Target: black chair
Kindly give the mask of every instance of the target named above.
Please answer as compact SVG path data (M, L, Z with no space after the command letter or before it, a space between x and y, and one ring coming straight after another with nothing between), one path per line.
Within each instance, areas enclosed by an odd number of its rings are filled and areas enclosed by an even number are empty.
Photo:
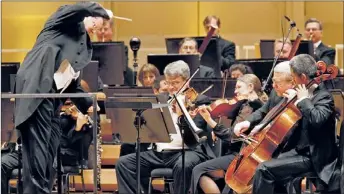
M173 188L173 169L171 168L157 168L159 169L155 169L151 172L151 176L149 179L149 183L148 194L152 194L152 183L154 179L162 178L164 181L165 186L164 193L169 193L173 194L174 193Z
M312 194L316 192L325 193L327 192L326 188L323 185L315 172L310 172L303 174L296 178L291 182L293 183L289 185L289 193L293 193L300 194L302 193L302 185L301 185L303 178L306 178L306 185L307 193L312 193ZM338 146L339 148L338 161L337 161L340 166L340 177L338 181L340 181L340 194L344 194L344 162L343 164L344 156L344 122L341 123L340 132ZM316 190L315 192L312 188L312 183L316 185Z

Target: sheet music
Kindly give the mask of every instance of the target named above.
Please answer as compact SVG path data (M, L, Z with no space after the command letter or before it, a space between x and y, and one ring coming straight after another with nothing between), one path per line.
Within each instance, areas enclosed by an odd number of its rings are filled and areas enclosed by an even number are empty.
M62 92L69 86L73 79L76 80L79 76L81 71L75 72L73 68L67 59L66 59L62 61L59 68L54 74L54 79L57 89L58 90L62 89L60 93L64 93Z
M182 100L178 97L177 98L176 97L177 103L181 110L185 116L189 123L192 128L193 131L197 133L203 131L202 129L198 128L191 117L186 109L186 108Z

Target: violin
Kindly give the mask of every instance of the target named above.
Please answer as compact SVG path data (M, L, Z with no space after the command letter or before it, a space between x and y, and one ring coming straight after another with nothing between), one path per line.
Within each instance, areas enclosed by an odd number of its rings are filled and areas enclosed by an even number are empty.
M277 149L285 144L293 131L298 122L302 117L302 115L300 111L294 104L298 96L294 96L292 99L278 106L275 111L269 112L270 116L266 116L261 123L262 127L262 130L251 138L244 135L240 135L246 140L244 141L248 143L233 160L226 171L225 180L229 187L238 193L248 193L252 188L252 182L256 169L260 163L270 160ZM334 65L327 68L325 62L317 62L318 72L317 71L318 76L310 81L305 88L310 88L313 84L332 79L336 77L338 73L338 68Z
M232 112L241 106L245 99L246 98L239 96L237 96L230 99L219 99L213 102L210 106L211 111L210 114L212 117L213 118L218 118L223 116L227 116L231 115Z
M79 123L77 122L76 128L75 129L76 131L80 131L81 130L83 125L85 124L89 125L93 125L93 121L89 116L82 114L80 110L72 103L69 101L66 102L68 103L64 105L61 109L62 114L73 116L71 117L76 120L80 118L81 116L81 121L83 122Z

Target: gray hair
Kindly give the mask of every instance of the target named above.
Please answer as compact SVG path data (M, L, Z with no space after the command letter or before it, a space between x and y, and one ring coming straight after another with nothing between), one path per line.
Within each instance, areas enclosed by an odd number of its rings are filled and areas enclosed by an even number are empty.
M181 60L180 60L173 62L167 65L164 70L164 75L167 76L175 77L176 76L180 76L184 78L184 79L188 79L190 76L190 70L188 64Z
M275 66L274 71L275 72L280 73L284 73L292 75L291 74L290 65L290 61L284 61L279 63Z
M310 79L315 77L317 72L317 67L316 62L313 57L307 54L301 54L296 56L291 59L290 64L292 71L299 76L303 74L304 74Z

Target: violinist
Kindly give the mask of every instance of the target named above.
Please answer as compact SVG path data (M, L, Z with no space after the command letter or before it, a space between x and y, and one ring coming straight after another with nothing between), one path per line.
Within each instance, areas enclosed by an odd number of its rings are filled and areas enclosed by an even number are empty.
M157 94L167 93L168 91L168 86L167 84L164 76L160 76L154 80L153 87L154 93Z
M158 77L160 76L159 70L153 65L151 64L144 64L140 69L138 75L138 79L141 84L146 87L153 86L154 80Z
M229 74L231 78L236 79L246 74L253 74L253 73L252 69L248 66L243 64L233 64L229 69Z
M60 122L62 135L61 136L60 144L61 150L61 163L64 168L68 166L69 169L78 171L79 168L88 169L88 151L90 146L93 139L93 130L92 125L87 124L88 120L88 113L93 111L92 100L88 98L84 103L73 103L67 100L61 110ZM81 85L82 89L86 92L90 92L88 85L84 80L81 80ZM82 113L80 114L78 113L78 109Z
M193 169L192 180L191 193L198 193L198 185L204 193L220 193L220 190L214 180L224 178L224 172L241 147L237 145L231 144L235 147L231 147L230 153L227 155L204 162L198 165ZM258 77L253 74L246 74L238 78L235 89L235 95L239 97L245 101L236 112L232 118L234 123L232 126L236 123L242 121L254 111L262 106L267 97L266 94L261 91L261 83ZM201 115L212 129L215 135L230 145L233 134L232 128L227 128L221 124L214 121L210 114L211 109L207 106L202 105L198 110Z
M180 42L179 47L179 54L199 54L198 51L198 46L197 41L193 38L185 38ZM202 65L200 65L200 70L199 77L202 78L215 78L215 74L213 69L209 67Z
M257 168L253 180L253 194L272 194L276 185L280 184L284 184L296 177L300 176L305 173L312 172L316 173L317 175L325 185L329 185L333 179L331 178L333 174L336 165L337 151L335 140L335 116L334 101L332 95L325 89L323 84L314 84L308 87L305 86L316 76L317 68L315 60L309 55L303 54L293 57L290 62L291 74L294 81L297 86L293 89L286 90L283 95L289 99L296 95L297 99L294 104L302 114L302 118L298 121L299 125L294 129L287 143L283 148L282 153L278 157L265 162L260 163ZM234 128L234 132L238 135L255 125L264 117L261 110L258 110L243 122L238 124ZM328 188L330 191L335 188Z
M140 153L141 161L141 174L142 178L149 178L151 171L157 168L173 168L174 192L177 193L187 193L190 185L192 169L198 164L210 158L203 150L207 150L207 144L202 144L192 150L185 145L185 190L183 190L182 140L178 123L178 116L177 112L172 112L172 107L169 107L176 128L177 134L171 134L172 141L169 143L156 143L153 149ZM136 193L136 187L132 186L136 184L136 154L132 152L132 154L121 156L117 162L116 167L116 173L117 177L119 194ZM179 61L173 62L169 64L165 67L164 72L168 86L168 92L171 97L179 91L190 76L190 70L188 64L180 60ZM207 125L200 115L196 115L193 120L198 127L204 130L207 130ZM209 98L203 95L199 95L195 103L198 106L205 104L210 104ZM147 191L148 179L141 179L143 189Z

